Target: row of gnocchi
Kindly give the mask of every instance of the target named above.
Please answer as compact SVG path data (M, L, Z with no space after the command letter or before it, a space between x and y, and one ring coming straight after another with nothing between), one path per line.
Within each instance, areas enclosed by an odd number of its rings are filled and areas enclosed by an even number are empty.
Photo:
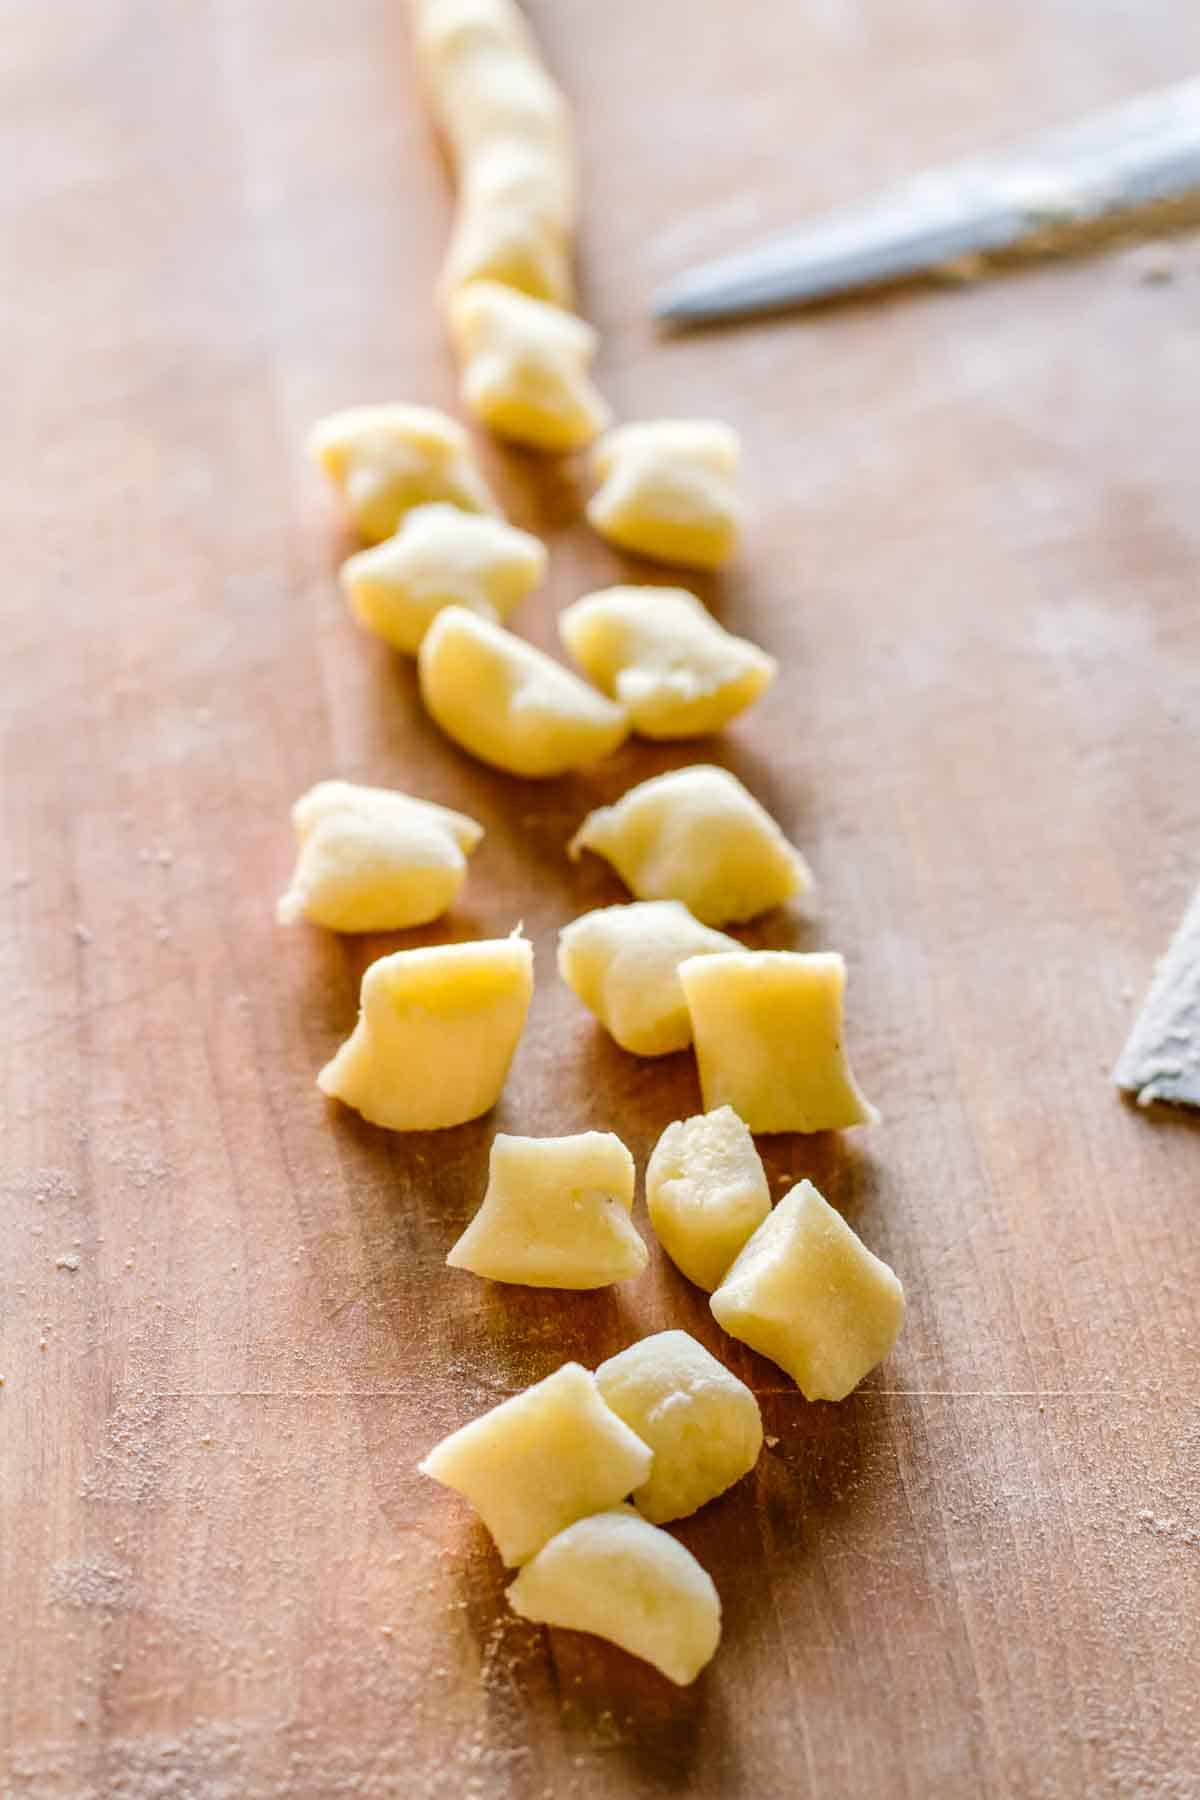
M784 1368L808 1400L842 1401L889 1352L903 1319L903 1290L893 1271L864 1246L850 1227L807 1180L795 1185L772 1210L765 1171L746 1123L726 1105L667 1127L650 1156L645 1175L647 1211L658 1240L682 1274L709 1294L712 1314L725 1331ZM591 1132L547 1140L498 1134L491 1150L487 1188L480 1208L446 1257L447 1265L501 1283L579 1291L598 1288L639 1275L648 1263L647 1249L631 1218L635 1184L634 1158L615 1133Z
M475 609L492 617L534 588L545 571L545 552L539 541L507 524L476 460L462 425L433 408L398 402L349 407L319 422L308 439L312 457L342 492L357 530L372 548L393 537L414 509L441 504L475 522L469 529L442 514L440 532L433 526L384 552L363 552L348 562L344 577L353 595L356 576L383 573L385 587L392 585L392 564L399 564L394 582L401 592L396 647L415 652L411 623L403 619L404 587L411 581L428 589L445 561L478 597ZM596 532L621 550L696 569L716 569L733 555L742 519L736 486L741 446L734 430L716 420L690 419L634 422L607 431L590 454L597 485L585 513ZM431 620L417 610L416 622L421 633Z
M507 1598L525 1618L597 1633L647 1659L678 1684L690 1683L716 1652L721 1606L710 1576L661 1526L691 1514L753 1470L764 1438L754 1394L689 1334L674 1329L642 1339L589 1373L573 1362L450 1435L420 1464L422 1472L468 1498L490 1531L507 1566L522 1566ZM668 1126L646 1168L647 1207L664 1246L686 1275L711 1291L711 1310L726 1332L782 1365L809 1399L841 1400L888 1353L900 1328L904 1304L900 1282L806 1180L771 1207L764 1172L746 1125L728 1108ZM522 1285L586 1287L639 1272L646 1252L629 1219L634 1181L632 1157L611 1133L552 1140L496 1138L484 1204L447 1259L451 1266Z
M754 1132L817 1131L871 1122L876 1114L855 1083L843 1050L844 963L839 954L749 950L715 926L752 916L807 885L804 861L734 776L702 765L655 778L587 817L569 849L593 848L608 857L641 899L584 913L560 932L557 967L564 980L625 1050L653 1057L695 1046L706 1107L732 1106ZM533 950L517 931L510 938L397 951L372 963L363 976L359 1019L351 1036L319 1076L320 1086L376 1123L397 1130L441 1129L476 1118L497 1102L522 1033L533 989ZM342 932L402 929L434 920L454 901L484 830L468 816L398 792L327 780L308 792L293 809L299 852L289 887L277 906L281 923L304 918ZM460 1056L468 1032L475 1047L471 1059Z
M432 112L450 153L457 184L457 217L439 287L452 345L460 362L463 405L494 434L536 449L561 452L584 448L609 424L611 411L589 377L598 341L594 330L575 314L571 266L578 183L569 105L543 62L524 17L512 0L413 0L416 50ZM587 510L592 524L611 541L641 554L689 566L715 567L730 555L736 535L739 511L732 486L739 455L736 436L720 423L672 422L626 426L608 435L594 459L603 485Z
M723 769L699 764L640 784L585 819L565 852L606 857L635 899L578 917L559 933L558 971L624 1050L648 1058L695 1046L706 1113L668 1126L645 1169L650 1225L681 1273L706 1291L721 1328L787 1370L807 1398L842 1399L889 1351L904 1313L901 1285L807 1181L774 1207L751 1132L835 1130L874 1119L841 1048L844 966L839 956L748 951L725 931L812 887L805 859L748 791ZM559 637L579 676L510 630L509 615L546 577L545 546L504 520L458 423L421 406L354 407L319 424L310 444L368 546L344 563L341 582L356 620L415 661L425 708L450 739L490 766L524 777L552 777L597 762L629 736L680 740L719 730L761 695L777 673L769 654L726 631L684 587L618 587L583 596L560 614ZM455 167L459 210L440 286L466 410L497 436L553 454L593 447L589 523L618 548L686 567L715 569L732 554L740 524L737 436L706 419L619 425L590 379L597 335L571 308L576 175L568 111L513 0L412 0L425 84ZM721 1609L711 1578L662 1527L713 1499L753 1469L764 1437L755 1396L686 1332L665 1331L634 1344L591 1374L574 1362L450 1435L420 1466L472 1502L516 1576L507 1597L520 1615L602 1634L687 1684L716 1651ZM507 938L395 952L366 969L356 1028L317 1079L323 1090L393 1130L441 1129L480 1116L497 1102L524 1028L533 989L533 950L518 930ZM640 1274L649 1253L633 1222L634 1159L612 1132L561 1138L495 1138L484 1199L446 1261L485 1279L540 1287L591 1288ZM484 832L474 819L404 793L323 781L294 807L298 859L278 916L348 932L406 929L437 919L458 896Z
M758 646L725 630L694 595L681 587L619 586L581 597L558 616L559 638L585 680L507 628L510 612L543 581L548 561L544 545L491 511L468 511L481 502L478 475L462 447L450 449L460 428L425 409L394 406L353 409L325 421L312 433L312 453L345 493L361 531L390 533L346 560L340 579L357 621L397 649L416 657L421 694L432 717L454 741L484 762L514 775L543 779L588 766L616 749L630 732L658 741L688 738L719 730L754 702L776 677L776 661Z

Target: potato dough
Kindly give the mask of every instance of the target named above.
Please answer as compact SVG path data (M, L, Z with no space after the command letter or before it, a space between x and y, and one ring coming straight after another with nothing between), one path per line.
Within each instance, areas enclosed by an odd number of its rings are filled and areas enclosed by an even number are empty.
M705 1110L731 1104L754 1133L830 1131L878 1121L878 1114L858 1088L844 1055L842 1012L846 967L838 953L740 952L685 961L678 971L691 1016Z
M780 1365L795 1381L807 1400L841 1400L891 1351L905 1313L903 1288L891 1268L868 1250L855 1233L809 1181L802 1181L785 1195L745 1247L710 1301L714 1316L728 1333Z
M292 821L300 849L290 886L277 905L278 922L288 924L303 918L343 933L409 929L437 918L453 903L466 877L467 857L483 838L483 828L468 816L399 792L330 780L314 785L292 808Z
M745 1243L770 1212L769 1188L762 1163L745 1122L727 1105L713 1111L667 1125L653 1151L646 1169L646 1204L654 1231L667 1254L687 1278L711 1293L719 1284Z
M526 22L509 0L416 0L417 41L432 106L451 148L459 191L456 224L440 286L445 297L469 280L489 278L561 306L572 300L569 247L575 207L575 167L567 105L541 61Z
M735 550L742 512L733 486L740 460L740 445L736 433L723 423L701 420L667 420L626 424L608 433L596 448L592 464L602 484L587 507L587 517L598 533L621 548L664 561L702 568L714 568L727 560Z
M652 1451L604 1404L593 1373L570 1361L547 1378L502 1403L441 1441L419 1465L421 1472L464 1496L480 1516L508 1567L524 1564L553 1536L582 1517L614 1506L647 1478L652 1462Z
M481 1208L447 1256L447 1264L496 1281L562 1289L593 1289L640 1274L648 1261L647 1249L631 1220L635 1180L633 1157L614 1134L592 1131L572 1136L540 1139L499 1134L492 1144L487 1191Z
M490 281L533 298L569 310L574 297L567 238L535 212L464 197L460 203L439 290L448 302L455 292L473 282Z
M551 777L595 762L614 749L628 735L624 712L530 643L460 607L448 607L438 615L422 642L417 663L422 697L432 717L454 741L489 765L523 777Z
M415 655L432 620L447 606L459 605L487 619L501 620L544 579L548 555L540 540L498 518L465 512L448 504L432 504L409 511L395 536L350 557L342 566L341 581L353 612L361 623L401 651Z
M521 1616L536 1622L593 1633L652 1664L677 1685L688 1686L713 1657L720 1639L721 1614L719 1597L710 1576L682 1544L626 1506L584 1518L550 1540L523 1569L508 1590L509 1605Z
M690 957L741 948L739 941L699 923L680 902L667 900L608 906L584 914L561 929L558 946L558 968L563 979L625 1050L642 1056L657 1056L686 1048L691 1042L691 1021L677 973L679 964Z
M580 598L559 615L559 634L570 655L598 687L626 707L633 730L650 739L684 738L717 731L756 699L775 677L776 662L751 642L726 632L693 594L681 588L618 586Z
M754 1467L762 1445L763 1431L758 1403L753 1393L687 1332L669 1329L641 1340L599 1366L595 1374L603 1399L653 1451L654 1459L648 1480L633 1492L633 1502L644 1517L657 1525L686 1516L727 1490Z
M472 160L482 147L504 139L569 147L569 113L562 95L542 63L524 15L511 0L416 0L416 45L435 110L458 161Z
M455 224L439 286L440 295L447 305L455 291L476 280L490 280L567 310L573 305L574 287L571 272L571 230L574 213L574 161L565 146L536 138L501 137L483 142L459 169L459 199Z
M445 502L469 512L495 513L499 510L472 457L468 435L455 421L432 409L402 403L353 407L328 417L313 428L308 442L312 456L342 491L361 535L373 543L391 535L410 508L434 502Z
M609 410L587 374L598 343L595 331L581 319L563 309L486 279L459 288L450 299L448 315L452 342L462 367L462 399L467 408L496 435L542 451L567 452L588 444L609 420Z
M695 765L648 780L628 791L616 804L589 813L568 848L573 860L586 848L606 858L639 899L680 899L702 922L712 925L747 920L812 887L809 867L766 812L733 775L713 765Z
M457 1125L487 1112L498 1099L525 1023L533 986L531 945L516 932L509 938L401 951L372 963L362 978L360 1016L352 1034L318 1075L320 1089L358 1110L370 1122L396 1130L433 1130Z

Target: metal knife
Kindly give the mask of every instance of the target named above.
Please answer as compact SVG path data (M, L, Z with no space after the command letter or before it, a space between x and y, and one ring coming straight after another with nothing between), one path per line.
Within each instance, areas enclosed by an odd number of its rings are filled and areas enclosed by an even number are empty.
M819 217L806 226L685 273L657 294L652 311L662 320L685 325L819 301L833 295L909 277L1107 221L1146 206L1200 195L1200 78L1194 78L1056 130L1008 152L931 171L890 190L868 205Z

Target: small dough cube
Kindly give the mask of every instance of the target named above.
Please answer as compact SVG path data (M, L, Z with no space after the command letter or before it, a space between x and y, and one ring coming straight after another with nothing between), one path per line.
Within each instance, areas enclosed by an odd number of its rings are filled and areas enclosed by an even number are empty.
M536 136L506 133L488 139L459 170L461 202L465 210L490 210L501 215L528 219L565 240L576 219L576 173L573 149L567 140L557 143L540 141Z
M484 202L461 203L439 289L448 302L453 293L478 280L492 282L560 308L569 309L575 296L566 236L532 212L511 208L496 208Z
M536 53L530 30L520 7L511 0L414 0L413 8L416 46L426 77L435 77L458 60L505 50L533 57Z
M550 1539L577 1520L615 1505L648 1478L653 1456L647 1445L604 1404L593 1373L570 1361L547 1378L502 1403L441 1441L419 1465L421 1472L465 1497L482 1519L507 1567L525 1563Z
M374 543L392 535L409 509L433 502L445 502L468 512L495 513L499 510L472 456L468 435L456 421L433 409L403 404L355 406L322 420L309 435L311 455L343 493L361 536Z
M752 1391L685 1330L667 1330L643 1339L601 1364L595 1374L604 1401L652 1448L654 1459L648 1480L633 1493L633 1502L644 1517L656 1525L687 1516L731 1487L755 1466L764 1439L759 1405Z
M542 1139L498 1134L491 1149L488 1188L481 1208L447 1256L447 1264L492 1280L543 1288L594 1289L641 1274L648 1261L647 1250L631 1219L635 1180L633 1157L616 1135L592 1131L572 1136Z
M512 0L416 0L416 44L433 106L460 168L466 166L491 144L505 138L563 146L569 145L570 121L566 102L541 61L526 19Z
M593 910L568 924L559 934L558 967L562 978L625 1050L641 1056L658 1056L687 1048L692 1040L690 1017L677 972L680 963L690 957L742 948L737 940L699 923L679 901L664 900L618 905Z
M446 504L430 504L409 511L395 536L350 557L342 566L341 581L352 611L361 623L396 648L415 656L431 621L447 606L458 605L492 621L502 620L544 579L548 555L540 540L499 518L466 512Z
M601 484L587 507L587 518L599 534L623 549L667 562L707 569L722 565L735 551L742 513L734 485L741 457L737 433L722 423L704 420L666 420L623 425L608 433L596 447L592 463Z
M654 1231L667 1254L689 1280L711 1293L720 1283L741 1249L770 1212L769 1188L762 1163L745 1122L727 1105L713 1111L668 1125L655 1146L646 1169L647 1208Z
M595 810L586 817L567 851L574 860L586 848L606 858L638 899L675 899L682 901L698 919L712 926L747 920L811 888L812 878L806 862L763 808L733 775L713 765L694 765L647 780L627 792L616 804Z
M587 445L609 420L609 410L587 374L598 343L593 328L569 312L492 281L479 280L458 289L450 298L448 315L452 341L462 367L462 399L469 411L498 436L541 450L564 453Z
M714 733L749 706L773 680L776 662L751 642L726 632L695 596L682 588L618 586L586 596L568 606L558 619L560 635L570 655L599 688L625 706L634 732L659 741Z
M728 1333L784 1368L808 1400L842 1400L889 1353L901 1328L904 1311L903 1287L891 1268L867 1249L855 1233L809 1181L802 1181L785 1195L744 1248L710 1302L715 1318Z
M523 1569L508 1590L509 1605L522 1617L540 1623L593 1633L650 1663L675 1684L687 1687L714 1656L720 1638L721 1604L711 1577L682 1544L626 1506L583 1518L550 1540Z
M401 951L374 962L363 975L359 1018L353 1032L317 1077L320 1089L359 1111L370 1123L401 1131L436 1130L461 1124L488 1111L499 1097L525 1023L533 988L533 954L529 942L516 933L508 938Z
M399 792L328 779L311 788L292 808L292 821L300 850L289 888L277 905L277 919L285 925L304 918L340 932L369 932L405 929L433 921L454 902L466 876L467 857L483 838L483 827L466 815Z
M683 962L679 974L691 1016L705 1108L731 1105L755 1134L833 1130L878 1122L878 1115L857 1086L843 1051L843 997L846 974L844 960L838 953L740 952Z
M628 734L624 711L521 637L460 607L448 607L438 614L420 646L418 669L422 697L434 721L459 745L489 765L525 777L553 777L595 762L617 747Z

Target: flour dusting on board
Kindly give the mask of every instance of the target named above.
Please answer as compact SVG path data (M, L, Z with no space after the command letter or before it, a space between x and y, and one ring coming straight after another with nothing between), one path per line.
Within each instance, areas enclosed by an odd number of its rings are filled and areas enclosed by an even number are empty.
M98 1557L58 1565L51 1571L50 1600L54 1603L82 1610L110 1614L131 1611L137 1600L133 1573L130 1568L106 1562Z

